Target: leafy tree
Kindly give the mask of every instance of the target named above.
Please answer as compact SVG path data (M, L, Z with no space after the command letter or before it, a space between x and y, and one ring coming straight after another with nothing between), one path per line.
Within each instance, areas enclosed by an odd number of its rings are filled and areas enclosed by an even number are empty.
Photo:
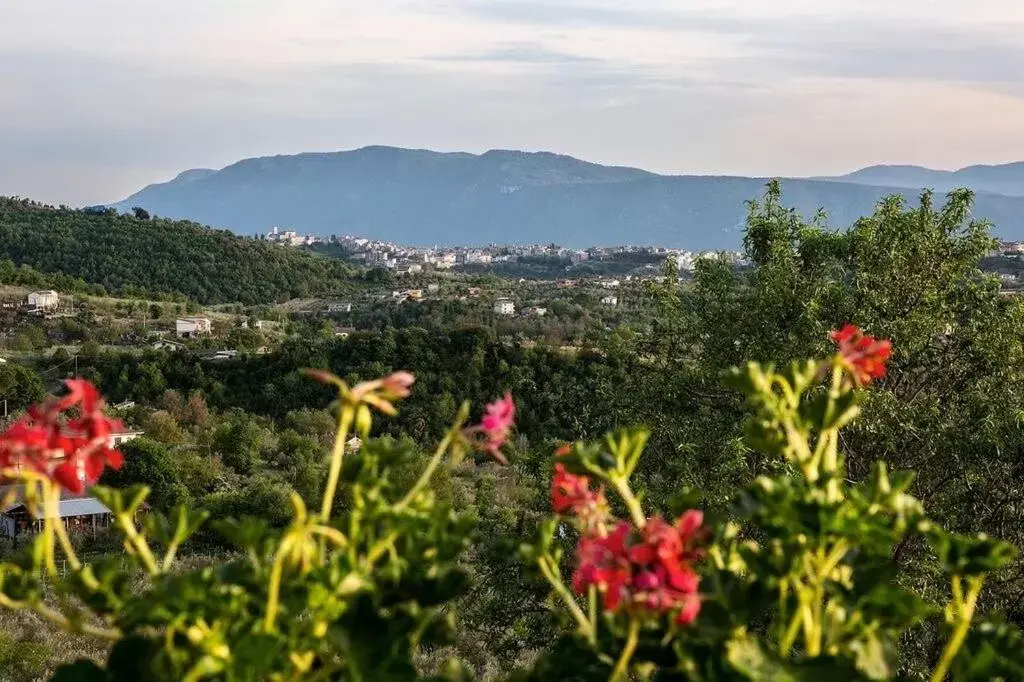
M109 469L104 473L102 483L106 485L125 487L135 484L144 484L153 491L149 498L150 505L159 510L166 511L178 504L188 504L190 500L189 492L182 481L178 458L167 445L141 436L120 446L125 461L119 470Z
M46 392L43 381L39 374L25 366L8 362L0 364L0 400L6 400L8 412L21 410L32 404L40 401L45 396Z

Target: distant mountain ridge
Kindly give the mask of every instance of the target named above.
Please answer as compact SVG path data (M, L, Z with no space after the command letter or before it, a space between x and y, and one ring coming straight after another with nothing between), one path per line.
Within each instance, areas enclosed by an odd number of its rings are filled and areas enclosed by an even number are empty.
M826 180L913 189L930 188L943 193L957 187L969 187L978 192L987 192L1019 197L1024 196L1024 161L997 165L973 165L952 171L936 170L914 165L879 165L867 167L842 176L819 178Z
M569 246L620 244L653 244L694 249L734 249L740 246L747 201L763 194L765 178L714 176L665 176L634 168L606 166L548 152L493 150L480 154L372 146L354 150L245 159L219 170L196 169L183 172L169 182L151 185L112 206L126 212L138 205L157 215L192 220L245 233L265 232L275 225L313 234L356 234L412 244L558 243ZM844 227L871 211L879 198L899 192L916 201L919 188L931 186L940 191L964 184L956 178L974 179L978 193L975 214L995 222L997 233L1006 238L1024 238L1024 163L997 167L974 167L953 173L906 166L877 166L842 177L790 179L783 181L784 201L808 215L824 207L833 226Z

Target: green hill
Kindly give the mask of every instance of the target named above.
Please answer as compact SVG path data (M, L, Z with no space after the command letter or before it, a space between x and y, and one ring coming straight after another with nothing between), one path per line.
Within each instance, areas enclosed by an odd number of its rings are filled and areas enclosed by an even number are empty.
M182 294L202 304L237 302L250 304L340 292L350 288L353 271L340 262L186 222L158 219L144 220L106 210L55 208L24 200L0 197L0 256L47 274L60 274L102 286L112 293Z

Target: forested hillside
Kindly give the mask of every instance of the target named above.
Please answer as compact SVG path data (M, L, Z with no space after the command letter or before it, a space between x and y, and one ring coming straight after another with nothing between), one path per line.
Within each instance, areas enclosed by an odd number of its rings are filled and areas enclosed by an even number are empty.
M19 199L0 198L0 256L48 274L60 274L105 287L107 291L158 294L177 292L201 303L241 302L248 304L283 300L294 297L331 293L346 289L352 270L339 262L253 240L187 222L119 216L112 211L83 211L50 207Z

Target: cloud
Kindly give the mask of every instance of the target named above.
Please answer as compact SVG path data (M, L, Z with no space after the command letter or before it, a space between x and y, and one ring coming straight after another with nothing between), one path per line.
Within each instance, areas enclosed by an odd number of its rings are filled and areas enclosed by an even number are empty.
M593 64L603 61L597 58L548 49L542 45L534 43L510 43L499 45L491 49L481 52L474 52L454 53L435 55L428 58L436 61L465 62L508 62L524 64L547 64L552 65L581 64Z
M247 156L342 149L377 144L475 151L496 147L552 150L592 160L673 172L772 174L824 174L879 161L952 166L1024 158L1024 5L1010 0L930 0L929 7L886 0L685 0L307 0L178 0L173 3L140 3L133 0L37 0L0 6L0 191L68 203L108 201L196 166L220 167Z

